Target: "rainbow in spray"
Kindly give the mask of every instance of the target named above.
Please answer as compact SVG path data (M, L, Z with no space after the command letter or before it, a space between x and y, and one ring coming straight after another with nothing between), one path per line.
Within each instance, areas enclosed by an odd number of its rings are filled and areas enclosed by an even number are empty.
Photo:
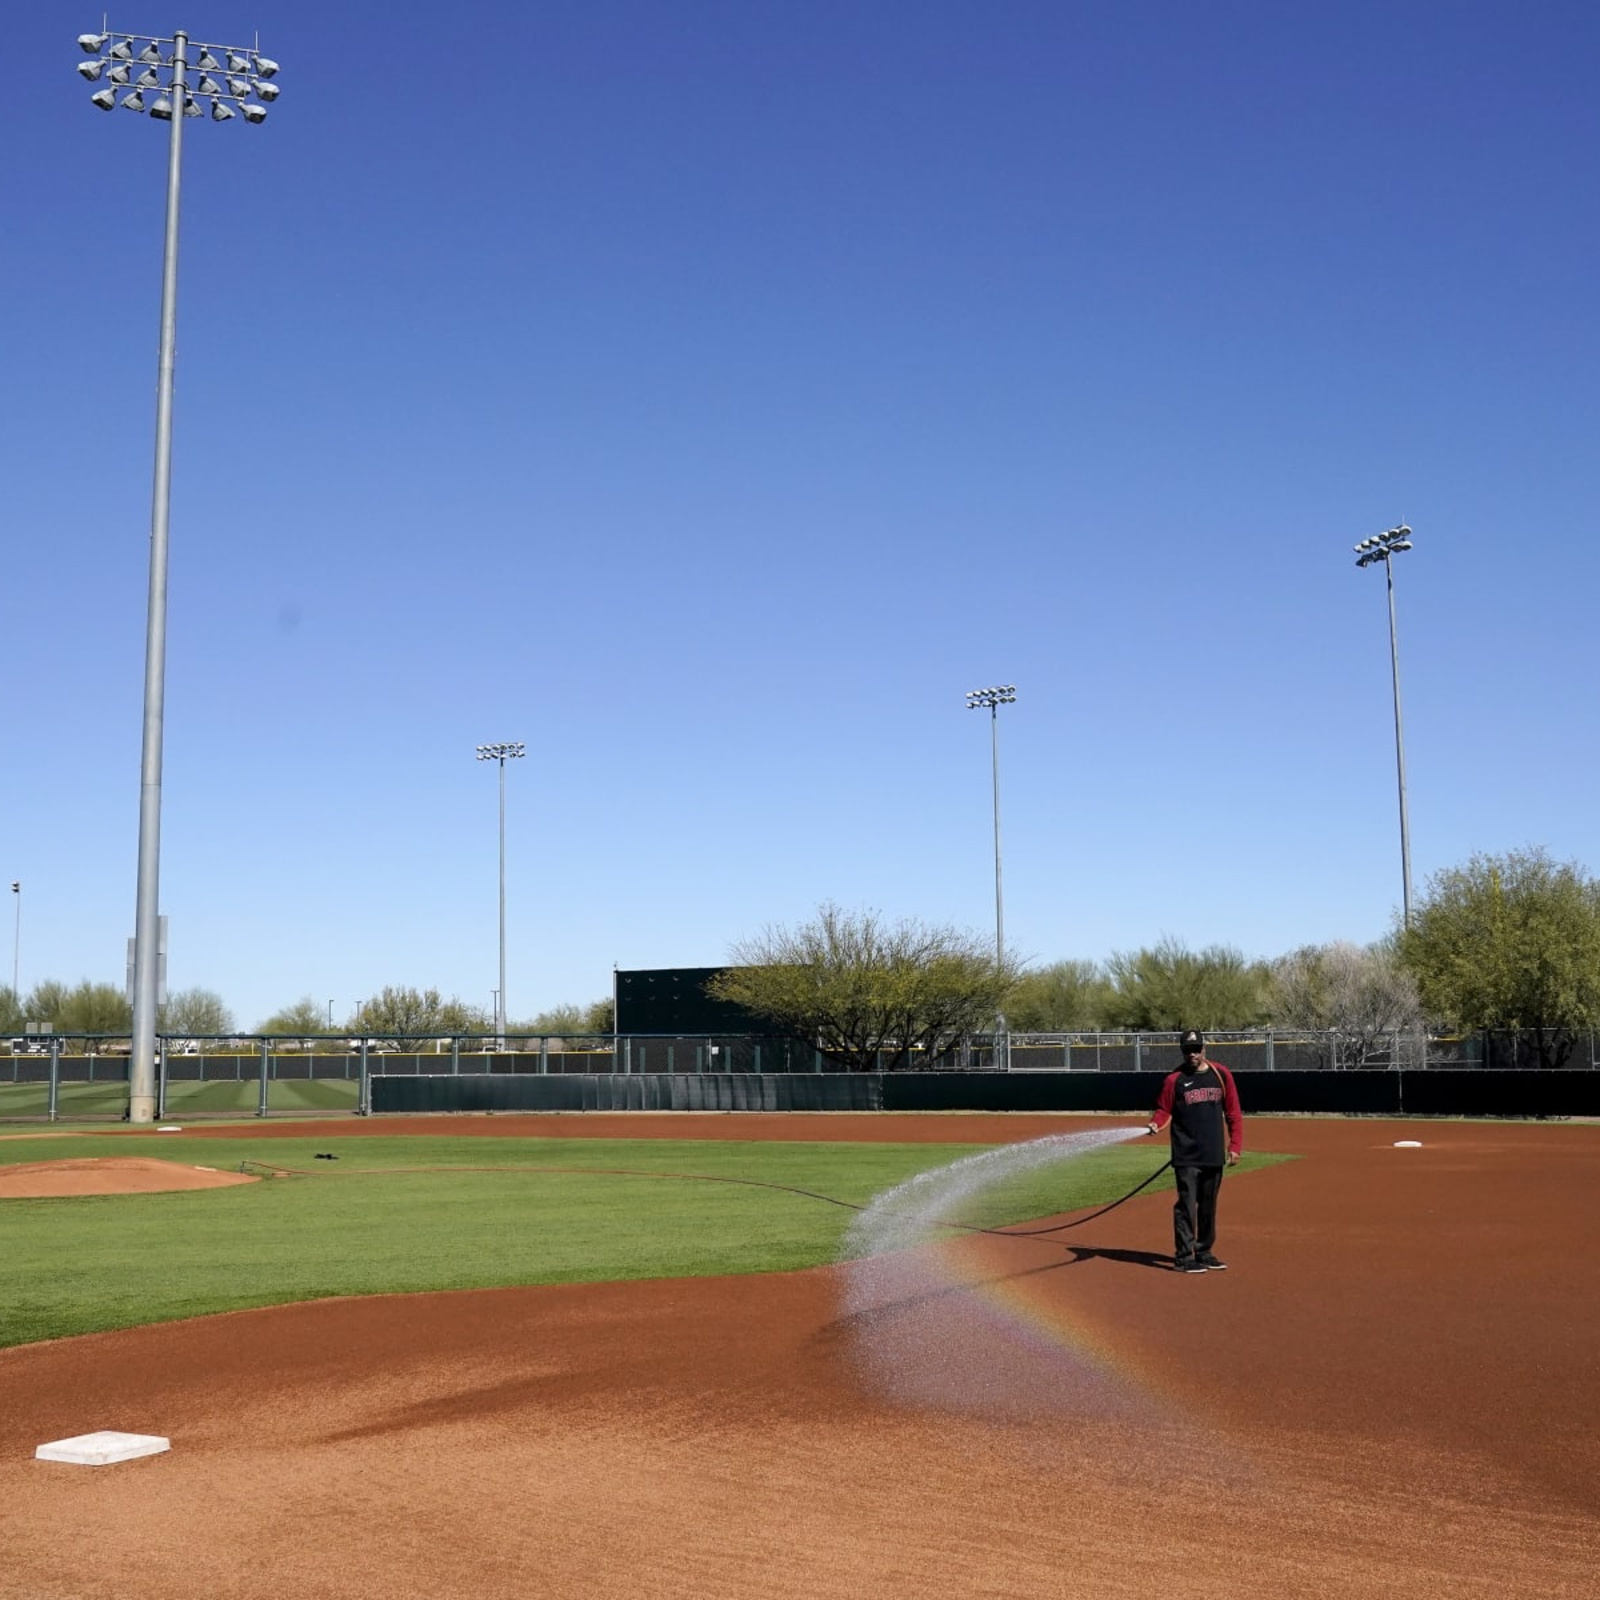
M1152 1399L1114 1350L1075 1322L1061 1292L1058 1270L1071 1260L1055 1236L1004 1242L962 1227L976 1200L1009 1180L1143 1135L1143 1128L1117 1128L1054 1136L988 1150L916 1176L875 1198L855 1219L841 1247L845 1308L858 1371L867 1386L893 1405L1005 1418L1063 1414L1102 1418L1148 1414Z

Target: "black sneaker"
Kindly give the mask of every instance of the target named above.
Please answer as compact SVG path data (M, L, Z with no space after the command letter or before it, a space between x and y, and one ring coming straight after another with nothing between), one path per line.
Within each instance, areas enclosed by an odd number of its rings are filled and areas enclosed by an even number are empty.
M1207 1266L1198 1258L1177 1258L1174 1263L1174 1270L1187 1274L1202 1274L1207 1271Z
M1215 1255L1208 1253L1203 1253L1196 1258L1201 1267L1205 1270L1211 1271L1226 1270L1226 1263L1218 1259Z

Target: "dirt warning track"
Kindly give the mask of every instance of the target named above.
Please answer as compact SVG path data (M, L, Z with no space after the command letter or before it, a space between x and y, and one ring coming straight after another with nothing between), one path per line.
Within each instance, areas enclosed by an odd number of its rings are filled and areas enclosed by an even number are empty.
M125 1590L180 1600L256 1596L601 1600L805 1600L976 1595L998 1600L1334 1596L1339 1600L1594 1599L1600 1546L1600 1453L1586 1415L1600 1384L1600 1222L1588 1200L1600 1161L1600 1126L1251 1120L1251 1144L1307 1158L1224 1183L1220 1247L1231 1269L1191 1280L1151 1264L1169 1242L1169 1200L1147 1194L1048 1245L980 1237L942 1246L940 1292L871 1313L942 1371L915 1404L887 1392L860 1358L864 1322L842 1308L842 1267L758 1278L593 1285L322 1302L0 1351L0 1596L52 1600ZM449 1133L555 1121L560 1135L750 1137L769 1123L784 1137L909 1138L908 1121L943 1143L1104 1126L1098 1119L731 1116L445 1119ZM170 1453L110 1469L34 1462L37 1443L102 1427L170 1436ZM381 1133L425 1130L410 1119L363 1124ZM319 1124L319 1138L358 1136L344 1124Z

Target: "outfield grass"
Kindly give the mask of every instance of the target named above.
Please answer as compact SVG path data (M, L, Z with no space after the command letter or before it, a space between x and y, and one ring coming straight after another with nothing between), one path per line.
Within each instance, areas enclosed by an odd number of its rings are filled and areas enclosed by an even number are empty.
M0 1346L230 1310L333 1296L791 1270L832 1260L856 1207L919 1171L943 1166L984 1146L944 1145L395 1137L340 1138L337 1124L306 1136L258 1143L185 1137L180 1153L152 1136L0 1141L0 1164L136 1155L228 1170L292 1169L292 1175L235 1187L163 1194L0 1201ZM1075 1158L983 1197L971 1214L948 1219L984 1227L1107 1203L1123 1195L1160 1164L1164 1148L1121 1145ZM1285 1158L1254 1154L1241 1170ZM842 1205L772 1186L811 1191Z
M259 1079L196 1082L174 1081L167 1085L165 1105L168 1116L200 1115L249 1116L258 1111L260 1095ZM268 1109L276 1113L356 1111L360 1081L340 1079L269 1079ZM119 1122L128 1105L128 1086L124 1080L91 1083L69 1082L58 1086L58 1116L65 1119ZM48 1086L42 1083L0 1084L0 1123L48 1116Z

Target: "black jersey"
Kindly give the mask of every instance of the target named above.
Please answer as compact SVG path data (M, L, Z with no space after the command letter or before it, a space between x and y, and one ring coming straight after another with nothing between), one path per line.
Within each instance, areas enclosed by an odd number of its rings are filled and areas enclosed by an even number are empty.
M1153 1120L1158 1130L1170 1122L1173 1166L1222 1167L1229 1152L1237 1156L1242 1146L1242 1121L1236 1087L1230 1071L1220 1063L1207 1061L1196 1072L1182 1068L1168 1075L1162 1085Z

